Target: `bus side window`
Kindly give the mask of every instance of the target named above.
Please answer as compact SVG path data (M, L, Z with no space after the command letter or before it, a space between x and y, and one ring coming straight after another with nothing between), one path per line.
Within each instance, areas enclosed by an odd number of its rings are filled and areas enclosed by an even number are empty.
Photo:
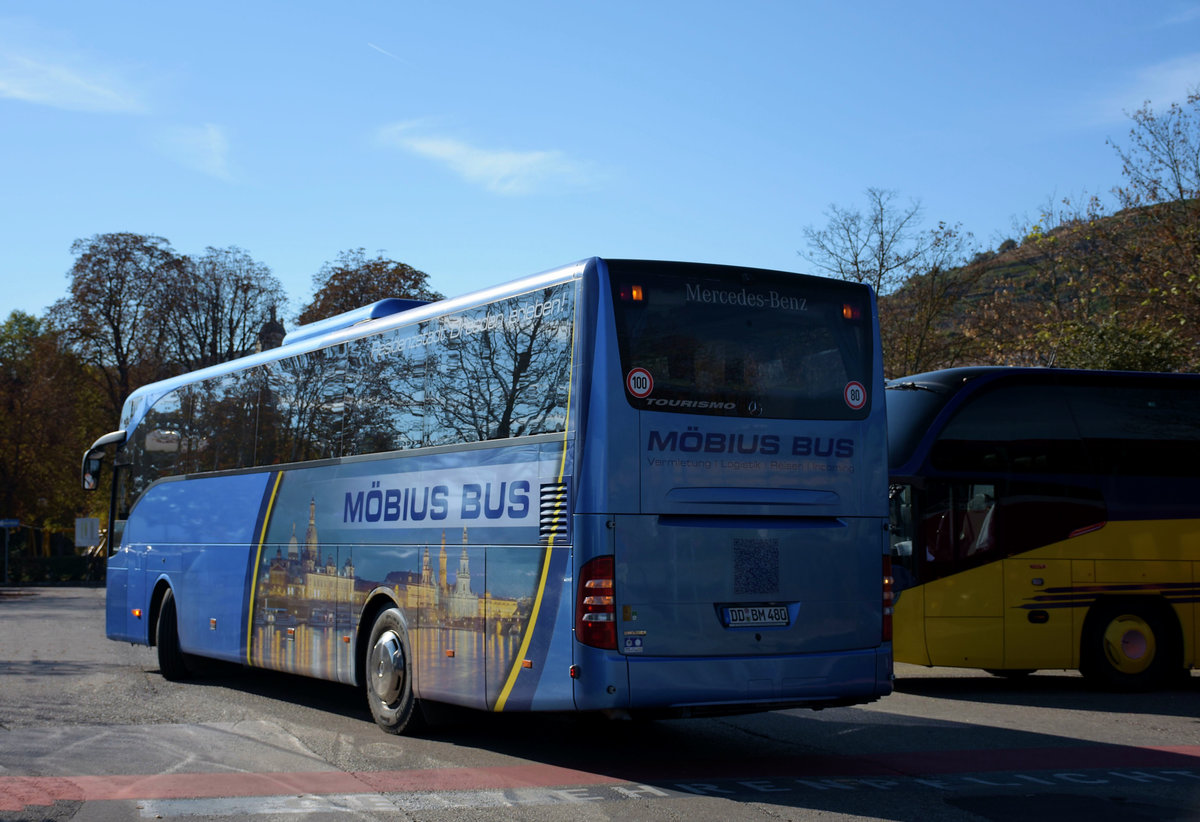
M918 562L924 563L950 564L954 559L954 550L955 516L950 485L932 482L925 492L920 511L920 523L917 531L919 552Z
M994 516L996 509L996 493L995 486L990 484L977 484L968 486L965 509L962 515L958 539L958 554L964 556L973 556L977 554L990 552L997 547L995 535L996 525Z
M920 521L915 534L914 552L919 552L916 561L920 570L918 576L922 582L942 577L984 560L985 556L1004 548L998 537L999 517L995 484L989 483L930 483L924 493L919 510Z
M915 585L916 580L913 553L913 491L911 486L902 484L892 484L889 490L890 524L890 542L893 573L896 592Z

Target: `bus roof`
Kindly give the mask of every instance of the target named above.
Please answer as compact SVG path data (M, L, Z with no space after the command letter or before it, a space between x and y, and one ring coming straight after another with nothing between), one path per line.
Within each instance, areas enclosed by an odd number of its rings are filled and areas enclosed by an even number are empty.
M184 386L299 355L453 312L545 287L560 281L580 276L585 269L600 260L593 257L560 267L440 301L428 302L395 298L387 299L297 328L284 337L284 345L138 387L127 398L122 410L122 427L131 431L148 409L161 397Z
M893 472L911 469L908 464L921 450L920 443L941 428L945 421L970 395L996 384L1089 385L1145 384L1174 385L1185 384L1192 388L1200 388L1200 374L996 366L975 366L945 369L911 375L890 380L885 383L888 420L889 462Z
M601 264L637 264L666 268L681 266L713 269L746 270L745 267L655 260L637 260L590 257L559 267L444 300L429 302L391 298L302 326L288 333L280 347L256 353L139 387L126 399L121 415L122 429L132 430L151 407L164 395L188 385L296 356L434 318L443 315L536 290L570 279L581 277L589 268L594 269ZM842 283L848 288L870 288L859 284ZM801 277L814 276L792 272L779 272Z
M983 380L976 385L981 385L996 379L1008 379L1019 378L1032 381L1058 382L1117 378L1139 380L1149 379L1184 380L1193 379L1200 375L1177 373L1054 368L1048 367L994 366L968 366L938 370L890 379L885 384L887 389L926 389L939 390L952 394L973 381Z

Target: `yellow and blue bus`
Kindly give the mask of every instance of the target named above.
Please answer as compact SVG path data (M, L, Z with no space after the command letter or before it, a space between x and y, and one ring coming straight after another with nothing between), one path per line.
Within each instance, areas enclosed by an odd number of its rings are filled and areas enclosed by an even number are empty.
M593 259L434 304L390 299L292 331L281 347L140 388L124 403L119 430L99 439L84 457L84 484L93 486L108 452L115 467L107 583L107 634L112 639L156 646L163 676L181 680L208 657L362 686L377 724L397 734L424 721L423 705L446 703L490 711L585 711L672 716L852 704L874 700L892 690L883 381L874 294L866 287L802 275L727 266Z
M983 367L949 369L890 380L885 387L889 430L892 554L896 584L894 655L897 661L922 665L978 668L1013 677L1041 669L1074 669L1107 688L1131 690L1163 685L1196 665L1200 623L1200 377L1194 375Z

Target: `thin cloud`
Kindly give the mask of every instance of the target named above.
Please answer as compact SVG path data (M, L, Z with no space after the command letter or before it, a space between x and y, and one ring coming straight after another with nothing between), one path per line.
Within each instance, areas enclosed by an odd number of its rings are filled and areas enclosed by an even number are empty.
M453 138L430 136L412 133L413 123L388 126L378 132L378 142L441 163L467 182L478 185L491 192L503 195L525 195L556 186L587 184L590 175L584 166L556 150L517 151L481 148Z
M1164 18L1158 23L1159 27L1170 27L1193 22L1200 20L1200 4L1181 8Z
M141 113L145 108L137 94L126 87L123 81L108 70L92 66L72 65L70 59L50 58L12 52L0 53L0 97L40 105L68 110L107 113Z
M233 176L229 162L230 144L223 128L210 123L199 126L177 126L161 130L155 137L155 147L162 154L187 168L224 181L233 181Z
M1189 93L1200 90L1200 53L1195 53L1139 69L1132 80L1124 87L1103 100L1097 108L1095 119L1100 123L1124 121L1128 115L1149 101L1154 109L1164 109L1173 103L1181 103L1185 101Z
M368 41L367 45L372 49L393 59L403 62L402 58L375 44Z

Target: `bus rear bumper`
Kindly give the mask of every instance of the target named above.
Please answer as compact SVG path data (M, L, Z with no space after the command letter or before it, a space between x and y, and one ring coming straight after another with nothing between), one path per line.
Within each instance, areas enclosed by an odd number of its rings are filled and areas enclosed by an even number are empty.
M837 653L758 657L679 658L627 656L629 691L625 706L629 712L680 716L731 713L803 707L815 709L871 702L892 692L892 659L890 643L876 648ZM617 708L614 704L579 705L577 692L577 707L583 710Z

